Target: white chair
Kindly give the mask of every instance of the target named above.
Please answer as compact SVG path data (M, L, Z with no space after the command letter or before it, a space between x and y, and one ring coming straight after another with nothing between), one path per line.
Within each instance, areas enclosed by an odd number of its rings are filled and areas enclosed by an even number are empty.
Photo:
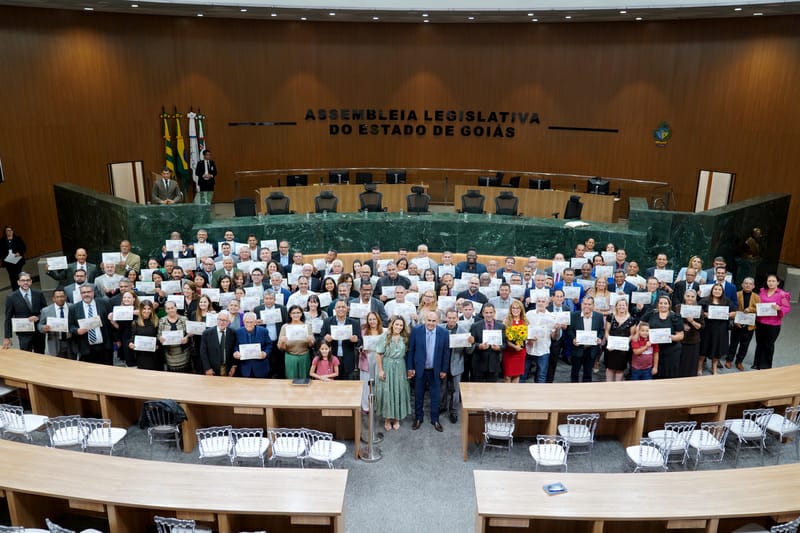
M693 430L689 438L689 447L696 451L694 469L696 469L704 456L708 456L718 454L716 461L721 463L724 457L726 441L729 433L729 427L722 422L703 422L699 430Z
M484 439L481 451L480 459L482 463L484 453L487 447L506 449L510 460L510 454L513 447L513 434L515 429L516 411L510 411L488 408L484 410L484 430L483 435ZM492 442L501 440L504 444L497 444Z
M77 533L76 531L65 528L54 523L47 518L45 519L48 529L49 533ZM102 533L101 531L91 528L80 531L80 533ZM36 530L30 530L26 529L26 531L38 531Z
M212 530L207 528L197 528L195 520L188 519L180 519L167 517L163 517L156 515L154 518L154 523L158 533L211 533Z
M689 439L697 425L697 421L687 421L685 422L671 422L665 423L663 430L656 430L648 432L648 437L654 441L659 446L666 446L669 440L669 455L667 456L668 462L679 462L684 466L688 457ZM677 459L670 461L670 457L677 457Z
M537 435L537 444L529 446L529 452L534 462L536 471L541 467L563 467L565 473L567 470L567 460L570 444L565 438L557 435Z
M148 437L151 448L151 457L154 442L164 442L169 443L174 442L178 451L181 447L181 422L175 414L168 410L163 408L159 402L155 401L146 401L143 407L146 416Z
M566 419L566 424L558 424L558 434L566 439L570 446L569 450L572 455L589 454L590 468L593 472L593 463L592 454L596 429L600 416L597 412L589 414L576 414L568 415ZM583 451L575 452L576 447L586 449Z
M4 421L3 430L3 435L7 436L10 434L16 436L24 436L28 441L32 441L32 433L42 428L45 424L48 417L40 415L28 414L24 414L22 406L17 406L5 404L0 404L0 419Z
M786 408L784 415L774 414L766 421L766 427L768 432L774 434L777 441L778 447L776 462L779 462L783 446L783 439L793 434L797 460L800 461L800 405ZM756 420L760 425L764 420Z
M333 434L314 430L305 430L307 453L300 459L304 467L306 461L311 461L326 464L330 469L334 468L334 462L342 458L346 452L346 444L333 440Z
M668 471L668 458L670 447L672 441L667 439L658 444L651 438L642 438L639 445L630 446L626 448L626 453L629 459L636 465L634 472L635 474L644 470L661 471Z
M307 443L304 429L273 428L268 430L268 438L270 442L271 452L268 462L277 464L278 461L286 460L291 461L297 461L302 469L303 465L302 460L306 453L307 449Z
M729 427L730 432L737 436L737 442L735 458L735 466L738 466L739 451L742 447L747 448L758 448L760 452L762 467L764 461L763 454L766 447L765 443L767 428L769 421L774 413L774 408L761 408L757 409L748 409L743 411L743 416L739 419L728 420L724 423Z
M260 460L261 466L265 467L265 455L269 447L269 440L263 437L264 430L261 428L243 428L239 429L232 429L230 433L232 444L229 455L231 464L236 464L244 459L256 459Z
M103 449L107 448L109 455L113 455L114 448L121 442L123 448L127 446L123 440L127 433L126 429L112 427L110 419L86 418L81 418L80 422L84 436L83 445L83 450L88 451L95 449Z
M46 419L46 428L50 443L50 447L57 448L55 447L63 448L78 447L83 448L85 434L80 422L81 418L79 415L65 415Z
M196 434L198 443L199 459L202 463L211 458L228 457L232 446L231 441L231 435L232 425L196 429Z

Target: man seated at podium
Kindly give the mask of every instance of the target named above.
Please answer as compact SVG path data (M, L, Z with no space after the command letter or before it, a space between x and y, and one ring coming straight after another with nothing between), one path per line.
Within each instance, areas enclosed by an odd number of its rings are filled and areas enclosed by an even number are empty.
M154 204L172 204L182 202L183 195L177 182L171 178L172 173L170 169L165 167L161 172L161 178L156 179L153 185L151 196L151 202Z

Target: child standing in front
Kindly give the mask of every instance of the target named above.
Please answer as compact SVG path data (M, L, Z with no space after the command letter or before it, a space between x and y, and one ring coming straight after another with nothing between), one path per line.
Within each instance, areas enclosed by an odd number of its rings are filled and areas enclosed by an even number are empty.
M631 365L632 369L631 374L631 380L650 380L658 371L658 361L659 345L650 343L649 336L649 324L645 322L641 322L638 326L638 331L635 337L631 341L631 346L633 355Z
M309 374L311 378L327 381L336 378L339 374L339 361L337 357L333 355L331 347L328 343L323 341L319 347L316 355L312 362Z

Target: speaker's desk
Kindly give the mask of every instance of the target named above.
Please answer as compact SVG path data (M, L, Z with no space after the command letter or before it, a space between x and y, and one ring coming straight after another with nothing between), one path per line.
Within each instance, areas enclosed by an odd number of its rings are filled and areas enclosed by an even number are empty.
M307 386L292 385L291 381L181 374L107 366L68 360L11 349L0 351L0 375L7 384L28 390L34 414L50 416L77 414L100 416L111 419L115 426L126 427L137 423L143 402L152 399L174 399L186 410L188 419L182 427L184 451L191 451L195 444L195 429L209 426L229 424L240 427L308 427L334 433L337 438L359 441L361 428L360 408L362 385L359 381L313 381Z
M792 520L800 514L800 463L780 466L688 472L629 474L580 474L529 472L474 471L476 495L476 533L495 531L585 532L604 533L651 532L677 530L711 533L728 532L750 521L766 523L768 517L777 523ZM542 486L557 481L563 482L569 492L556 495L547 495Z
M300 526L303 531L344 532L344 499L347 477L347 470L226 467L150 461L47 448L28 444L0 441L0 487L4 491L13 525L42 528L46 517L53 519L66 512L82 511L108 518L111 533L141 533L153 525L153 515L174 516L212 524L213 529L223 532L260 529L283 531Z
M573 413L601 413L596 434L614 436L625 446L637 444L645 432L663 427L663 423L686 420L719 421L740 416L742 409L767 406L776 408L800 402L800 364L760 371L729 373L724 375L647 381L535 384L489 383L461 383L462 412L461 421L463 459L467 459L469 442L482 441L484 408L493 408L517 411L518 420L514 435L557 434L557 424L565 423L566 415Z

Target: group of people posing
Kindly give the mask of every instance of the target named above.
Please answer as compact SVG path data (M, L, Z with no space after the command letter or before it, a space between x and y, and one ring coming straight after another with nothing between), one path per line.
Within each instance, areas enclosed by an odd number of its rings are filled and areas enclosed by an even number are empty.
M782 317L790 311L789 294L781 289L776 275L769 275L760 291L752 278L744 278L738 291L722 257L715 258L712 268L704 271L699 257L693 257L676 274L664 253L641 276L638 263L611 244L597 252L593 238L577 245L570 260L557 253L546 268L532 255L519 271L514 257L480 263L476 249L467 250L466 260L455 264L452 252L444 252L436 262L422 244L413 256L401 249L396 257L388 259L374 246L368 260L355 260L347 272L335 249L311 263L285 241L259 241L254 234L239 244L230 230L220 242L211 242L203 229L190 244L173 232L158 256L142 261L126 240L98 266L88 262L87 250L77 249L74 262L51 269L47 274L61 282L49 306L41 292L31 288L31 275L21 271L17 287L7 298L4 349L16 333L20 349L111 365L116 357L127 366L153 370L262 378L360 379L365 383L361 409L368 410L368 382L374 378L378 413L384 418L386 431L395 430L412 411L410 389L414 386L413 430L422 425L424 393L430 391L430 423L441 432L440 411L457 423L460 381L553 382L559 359L569 363L571 382L590 381L603 363L606 380L669 378L702 375L704 360L710 360L713 375L719 366L741 369L755 331L756 353L752 368L770 368Z

